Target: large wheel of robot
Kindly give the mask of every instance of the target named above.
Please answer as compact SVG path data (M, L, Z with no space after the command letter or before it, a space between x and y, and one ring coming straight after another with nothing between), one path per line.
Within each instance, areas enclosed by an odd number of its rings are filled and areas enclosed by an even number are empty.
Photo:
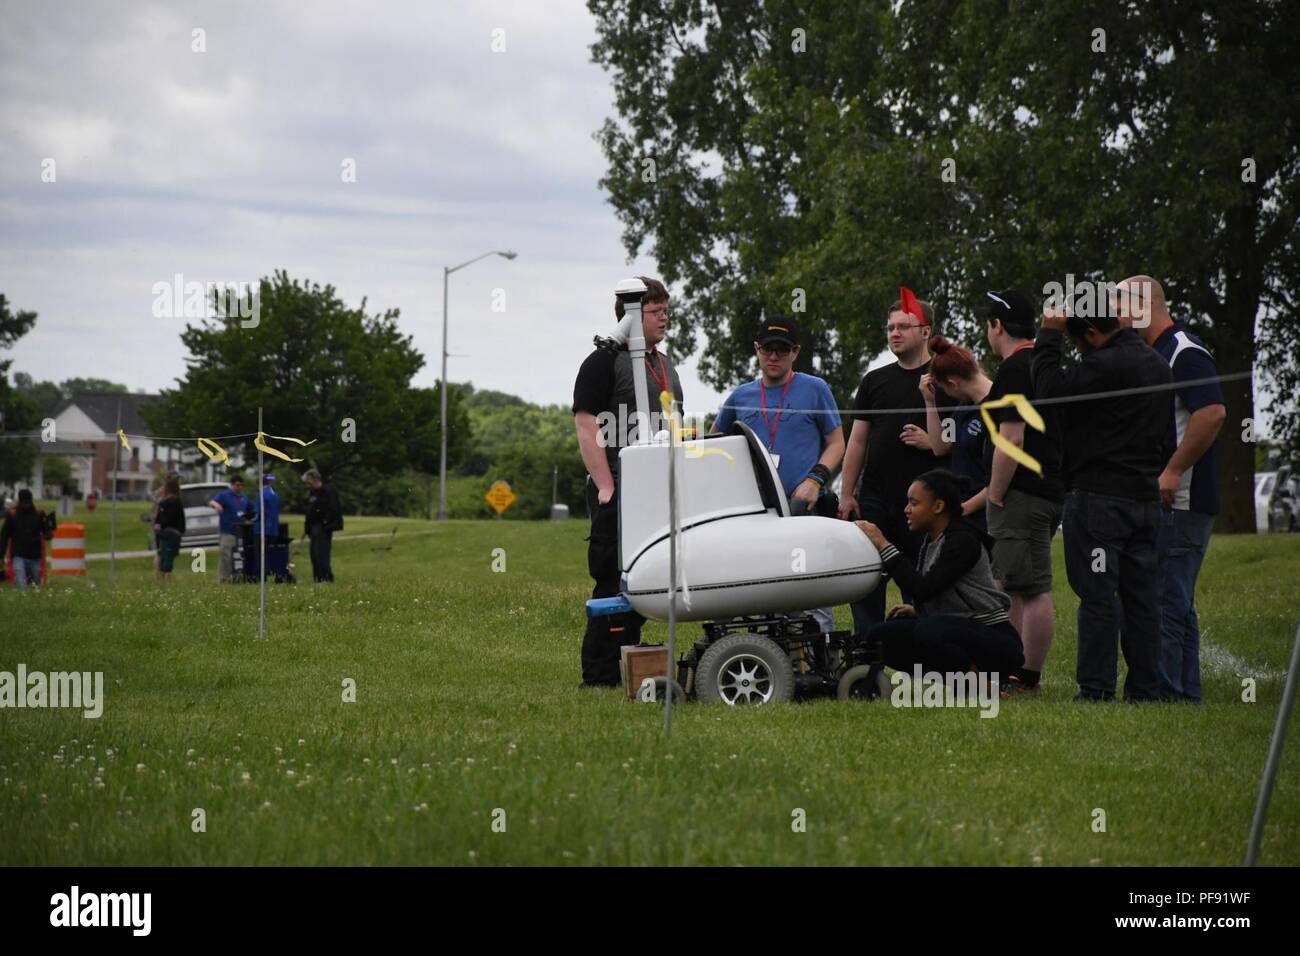
M701 656L696 674L695 689L698 699L705 701L720 701L729 705L756 705L788 701L793 697L794 685L793 667L788 654L774 641L761 635L741 633L727 636L713 643Z
M844 701L851 700L870 700L889 696L892 686L881 665L862 664L852 667L842 675L837 688L837 699Z

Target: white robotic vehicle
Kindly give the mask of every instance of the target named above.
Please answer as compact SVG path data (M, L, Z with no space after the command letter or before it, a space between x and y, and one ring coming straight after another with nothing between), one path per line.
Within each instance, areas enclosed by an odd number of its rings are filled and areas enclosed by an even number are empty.
M634 612L648 619L668 620L670 609L670 544L669 455L675 453L678 583L674 620L704 622L704 635L679 659L675 694L734 705L786 701L798 696L876 697L888 687L875 643L847 632L823 633L807 609L848 603L869 594L880 578L881 561L875 547L853 523L811 515L792 515L772 458L750 429L738 421L730 433L670 445L666 431L651 437L648 428L639 429L639 442L621 449L619 482L621 595L587 602L588 616ZM623 280L616 291L626 308L614 342L628 344L635 369L644 369L639 301L645 290L640 280ZM647 388L643 372L634 379L639 411L649 423Z

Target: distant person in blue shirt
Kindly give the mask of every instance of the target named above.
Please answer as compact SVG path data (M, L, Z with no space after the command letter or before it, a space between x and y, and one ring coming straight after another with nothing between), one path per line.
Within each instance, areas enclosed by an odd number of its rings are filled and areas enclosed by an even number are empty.
M254 524L254 534L260 537L262 533L262 521L264 515L266 524L265 535L269 543L278 537L280 532L280 498L272 486L276 479L275 474L266 474L263 478L262 500L260 509Z
M1137 275L1118 284L1120 321L1132 326L1170 365L1174 388L1170 395L1174 413L1164 445L1165 466L1158 480L1163 519L1156 540L1160 613L1160 675L1165 695L1172 699L1200 703L1199 622L1194 603L1195 584L1211 537L1214 516L1220 510L1216 444L1218 434L1226 418L1226 406L1219 382L1202 380L1218 378L1217 365L1205 344L1169 315L1162 287L1151 277Z
M796 321L790 316L773 316L761 320L754 341L761 377L736 388L724 403L713 425L713 433L725 433L737 419L750 427L774 459L784 491L795 514L814 513L827 492L832 474L839 467L846 447L836 404L828 384L820 377L793 371L800 350ZM833 629L833 615L829 607L811 611L825 632Z
M220 555L219 578L222 583L234 582L234 554L239 542L239 526L250 506L249 500L243 493L243 477L236 474L231 476L229 489L223 490L213 497L209 504L219 515L219 539Z

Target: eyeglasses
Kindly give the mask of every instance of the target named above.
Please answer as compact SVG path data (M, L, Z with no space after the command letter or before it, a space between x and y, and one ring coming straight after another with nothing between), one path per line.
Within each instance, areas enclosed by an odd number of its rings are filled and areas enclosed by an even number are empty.
M761 345L757 346L759 351L765 354L779 356L784 356L790 354L792 350L790 346L782 344L777 346Z
M922 327L920 323L914 323L910 324L887 324L885 327L887 334L891 334L895 332L902 332L910 329Z

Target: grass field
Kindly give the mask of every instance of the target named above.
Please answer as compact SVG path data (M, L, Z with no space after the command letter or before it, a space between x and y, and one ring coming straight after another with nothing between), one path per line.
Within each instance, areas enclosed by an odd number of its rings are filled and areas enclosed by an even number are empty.
M336 585L268 587L268 640L257 642L257 588L217 585L215 560L201 576L182 561L170 587L155 586L147 558L120 561L115 593L98 561L86 580L62 580L38 594L0 590L0 669L103 671L106 701L97 721L72 710L0 710L0 864L784 864L1237 865L1241 860L1299 608L1300 536L1216 537L1201 579L1199 603L1207 644L1204 706L1073 704L1074 608L1057 552L1058 635L1042 697L1005 702L995 719L979 719L977 710L902 710L883 703L812 703L745 710L691 703L676 712L671 743L663 741L661 708L576 686L585 596L585 521L564 522L403 522L394 550L380 556L369 538L335 543ZM1261 856L1266 864L1300 864L1300 745L1293 722ZM1241 702L1241 676L1258 677L1258 702ZM491 570L495 548L505 548L506 571ZM196 807L206 813L206 833L191 829ZM356 702L343 702L343 681L355 680ZM791 829L796 809L805 811L806 833ZM1092 829L1097 808L1105 810L1106 832ZM663 639L665 626L653 624L646 639Z

